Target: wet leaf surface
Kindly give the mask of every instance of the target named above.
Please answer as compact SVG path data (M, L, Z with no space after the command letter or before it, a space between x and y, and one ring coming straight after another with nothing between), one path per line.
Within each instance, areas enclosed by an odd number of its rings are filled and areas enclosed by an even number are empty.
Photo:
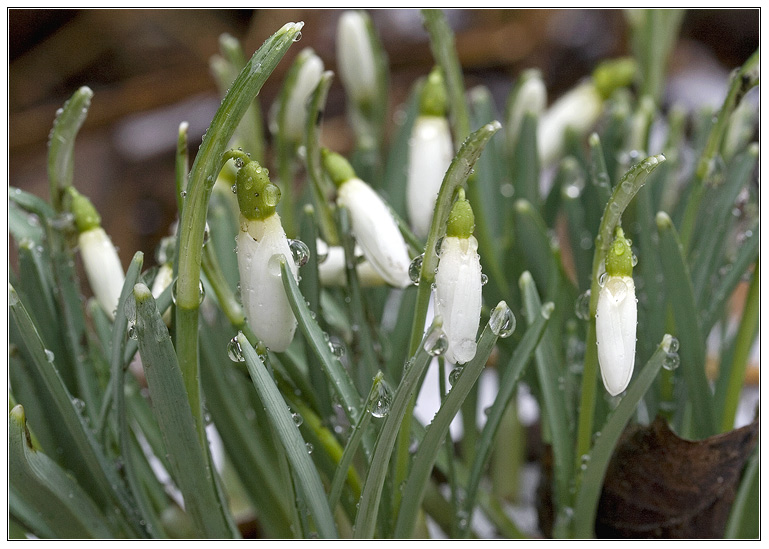
M698 441L688 441L680 438L670 430L664 420L657 418L649 427L631 427L623 436L609 465L599 505L595 527L598 538L722 538L743 468L758 440L759 425L757 420L745 427Z

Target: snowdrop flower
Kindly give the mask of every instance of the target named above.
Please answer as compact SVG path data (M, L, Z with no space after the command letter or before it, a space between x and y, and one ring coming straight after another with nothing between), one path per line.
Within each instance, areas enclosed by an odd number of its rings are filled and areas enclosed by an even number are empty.
M357 243L362 250L364 256L383 279L392 286L403 288L411 283L407 272L411 261L405 241L388 206L378 194L366 183L357 177L351 165L340 155L325 149L322 152L324 168L337 188L337 204L349 210L352 229Z
M116 249L111 240L101 226L101 218L89 199L78 192L72 187L67 187L71 201L71 210L74 216L78 233L78 244L85 271L95 298L109 318L113 320L125 279L125 274Z
M632 376L634 365L636 341L637 307L634 282L632 277L633 257L629 242L624 236L622 229L617 227L615 239L606 257L606 278L598 297L596 316L596 335L599 364L605 388L613 396L618 395L626 389Z
M316 247L318 257L326 257L323 261L319 261L318 268L320 281L323 286L339 286L343 287L347 285L346 266L346 258L343 246L331 246L317 238ZM357 263L356 268L359 283L364 287L381 286L387 284L384 280L366 259ZM356 244L355 249L356 258L362 255L362 250Z
M591 78L581 83L561 97L542 115L538 128L538 146L541 162L545 165L552 163L563 152L565 133L569 128L581 137L586 135L596 124L601 114L604 101L618 88L625 86L631 82L635 75L635 63L629 59L619 59L605 62L597 67Z
M507 145L510 152L514 151L525 116L531 114L539 117L545 109L547 102L547 92L540 71L536 69L530 69L522 73L510 95L508 101L506 117L507 123L505 128L507 136Z
M354 11L347 11L341 15L338 25L336 47L338 66L338 71L345 89L356 103L365 104L373 100L377 92L377 72L373 49L371 41L370 21L366 12Z
M304 136L307 110L306 102L318 84L324 69L323 61L319 58L311 48L305 48L297 57L287 78L286 87L287 91L280 107L283 134L289 140L295 143L302 143Z
M280 189L270 182L268 171L255 161L248 161L239 169L236 179L237 198L241 213L240 230L236 239L240 280L241 299L246 317L254 333L268 349L278 352L286 351L293 338L297 322L285 293L282 280L279 256L283 257L296 280L298 269L294 261L280 218L275 210L280 198Z
M415 235L424 239L429 231L436 200L444 176L450 165L453 155L453 145L448 121L446 117L447 105L447 96L441 72L437 67L430 74L420 94L419 114L414 122L409 143L409 156L407 190L407 204L410 223Z
M436 315L443 319L443 328L448 340L448 346L445 356L448 361L455 364L463 364L471 360L476 354L476 337L480 321L482 301L482 275L477 241L472 234L474 227L474 216L471 206L465 198L463 189L459 188L457 199L451 209L448 220L446 234L441 244L440 259L435 279L435 297Z

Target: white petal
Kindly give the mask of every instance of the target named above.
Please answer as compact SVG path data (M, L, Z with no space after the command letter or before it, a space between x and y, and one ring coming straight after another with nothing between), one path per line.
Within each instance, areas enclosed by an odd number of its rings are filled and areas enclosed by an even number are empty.
M114 314L117 307L125 276L117 251L109 237L100 226L83 232L79 236L79 248L85 271L95 298L105 312L110 318L114 318Z
M378 194L367 184L360 179L354 178L342 184L338 192L338 203L349 210L352 228L357 242L366 258L387 283L396 287L404 287L411 283L408 274L410 260L405 241L388 207Z
M373 97L375 93L376 83L376 76L373 52L364 16L355 11L349 11L342 14L339 20L337 32L337 50L338 71L347 92L357 101L364 101Z
M326 259L318 265L320 283L325 286L339 286L343 287L347 285L346 268L345 262L346 260L343 247L339 246L328 246L323 242L324 252ZM356 268L359 282L363 287L378 286L382 286L386 284L383 278L376 272L368 261L365 260L357 264ZM358 255L360 248L356 246L356 255Z
M601 113L603 101L591 81L580 84L557 100L541 117L538 127L538 140L541 162L546 165L553 161L561 154L564 144L563 139L567 128L572 128L580 135L586 134L596 123Z
M304 62L301 67L294 87L287 102L285 122L283 130L287 137L296 141L301 141L304 135L307 108L306 101L317 85L324 69L323 61L316 55L310 55Z
M457 364L466 363L474 357L476 352L476 338L479 325L482 302L482 274L476 239L472 236L467 239L452 237L444 237L441 248L440 260L435 280L436 288L435 300L436 314L441 316L443 321L443 329L448 339L448 348L445 356L448 361Z
M408 169L407 202L410 223L416 236L424 239L428 234L437 197L444 176L451 162L453 155L453 146L448 122L446 118L434 116L419 116L415 121L409 143L409 162Z
M254 333L270 350L278 352L285 351L293 339L297 323L285 293L282 281L279 262L272 258L277 254L282 254L296 279L297 271L286 237L278 216L275 214L262 221L249 221L249 232L240 231L237 238L238 262L240 277L241 298L246 317ZM256 234L260 240L255 239L251 234Z
M626 389L632 376L634 365L636 341L637 309L633 277L609 277L599 294L596 316L596 335L599 365L606 390L613 396L618 394Z

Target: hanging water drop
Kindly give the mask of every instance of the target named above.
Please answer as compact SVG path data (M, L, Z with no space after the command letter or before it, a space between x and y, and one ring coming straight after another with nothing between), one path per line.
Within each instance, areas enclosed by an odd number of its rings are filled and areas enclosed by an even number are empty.
M135 323L129 323L128 330L128 337L133 340L138 340L138 330Z
M416 257L410 264L408 270L408 274L410 279L414 285L418 285L421 274L422 265L424 257L424 254L423 254Z
M486 274L482 273L481 276L481 284L482 286L486 285L488 281L488 277Z
M444 354L448 347L448 340L444 331L440 328L435 328L428 334L423 347L426 352L432 356L439 356Z
M231 361L236 362L243 362L245 361L240 344L238 340L238 336L234 336L230 341L227 347L228 355Z
M589 320L590 316L590 312L589 308L591 293L589 289L579 295L575 303L575 313L577 317L582 320Z
M517 323L516 318L512 311L505 302L501 302L494 310L491 315L489 322L489 326L493 333L499 337L506 338L510 336L514 333Z
M292 414L292 418L296 426L299 427L303 424L303 418L299 413L293 412Z
M368 409L370 414L376 418L383 418L389 413L392 402L392 392L387 383L382 380L377 383L376 393L369 403Z
M53 362L55 357L54 353L50 350L49 349L45 349L45 356L47 361L51 363Z
M451 386L454 386L458 381L464 369L462 366L456 366L449 374L448 380Z
M314 447L311 443L307 442L305 446L308 454L312 454Z
M680 366L680 358L678 354L668 352L665 357L662 364L663 368L669 371L672 371L676 369Z
M293 260L297 267L302 267L307 263L310 257L310 252L308 246L303 241L294 239L289 241L289 247L291 251Z

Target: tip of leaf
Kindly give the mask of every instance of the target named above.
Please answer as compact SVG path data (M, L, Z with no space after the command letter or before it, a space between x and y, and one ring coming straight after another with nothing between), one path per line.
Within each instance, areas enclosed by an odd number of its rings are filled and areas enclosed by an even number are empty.
M668 228L672 226L672 221L669 215L665 211L661 211L656 214L656 222L658 229L663 229Z

